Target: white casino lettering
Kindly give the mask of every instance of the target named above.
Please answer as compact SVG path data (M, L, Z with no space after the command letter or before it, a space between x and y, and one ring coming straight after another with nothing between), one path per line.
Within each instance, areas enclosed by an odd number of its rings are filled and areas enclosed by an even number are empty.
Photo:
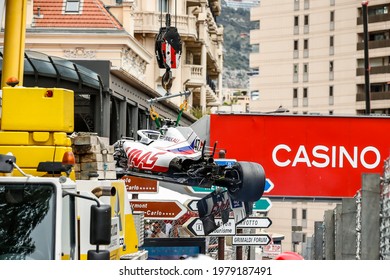
M381 156L379 151L376 147L368 146L361 150L359 154L359 148L354 145L353 149L348 151L344 146L333 146L329 147L322 145L313 146L310 155L303 144L299 146L296 152L291 149L287 144L279 144L272 150L272 159L275 164L280 167L285 167L290 166L294 167L300 164L304 164L308 167L326 168L330 165L333 169L337 167L342 168L348 163L352 168L358 168L359 163L367 169L373 169L377 167L381 161ZM366 155L369 153L373 153L375 157L375 161L373 163L367 162ZM278 155L279 151L284 151L282 156ZM285 157L286 151L289 156Z

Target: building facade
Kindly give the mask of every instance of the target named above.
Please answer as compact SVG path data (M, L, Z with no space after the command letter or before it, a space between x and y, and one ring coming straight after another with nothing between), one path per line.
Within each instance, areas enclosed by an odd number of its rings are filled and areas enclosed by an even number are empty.
M165 25L165 15L169 12L172 16L172 25L177 27L183 43L183 51L179 67L173 70L173 85L170 93L191 90L188 109L181 117L180 124L189 125L197 120L191 110L195 108L203 113L218 100L222 83L222 54L223 28L217 26L215 19L221 11L220 1L204 0L191 1L157 0L152 1L130 0L119 1L115 0L27 0L26 34L25 47L28 53L27 58L32 57L39 67L34 67L34 63L25 63L31 66L23 85L28 86L47 86L66 87L75 91L75 131L97 132L101 136L109 137L112 143L124 136L135 137L137 129L153 127L154 123L150 117L150 105L147 100L167 94L161 87L161 78L166 69L158 69L155 56L155 38L161 27ZM176 119L183 97L157 103L154 107L161 117ZM97 82L93 87L83 86L91 77ZM74 72L75 79L68 78L65 72L69 69ZM51 69L45 72L45 64ZM0 32L1 42L4 33Z
M155 39L161 28L165 27L167 23L165 17L168 12L171 16L171 26L178 29L182 42L181 66L177 69L172 69L173 82L171 92L177 92L188 89L192 91L189 103L190 107L205 113L208 107L213 107L220 103L222 92L222 76L223 58L222 54L223 34L223 27L217 25L216 18L221 14L221 0L198 0L190 1L168 0L157 0L143 1L139 0L121 1L103 0L110 12L119 19L125 28L127 27L129 33L133 34L135 39L150 53L154 55L155 51ZM160 69L153 59L150 66L151 70L146 77L146 82L163 95L167 92L163 89L161 79L166 69ZM126 20L124 16L129 5L132 16ZM176 99L176 103L181 101Z
M251 31L251 44L257 46L258 52L250 54L250 65L258 74L250 77L250 90L259 94L259 100L251 102L251 111L263 111L272 110L282 105L292 113L303 114L364 114L366 106L365 97L364 37L362 7L362 1L344 0L313 1L307 0L285 0L277 1L263 0L259 6L251 9L251 20L259 22L260 29ZM388 83L390 76L388 56L390 52L387 43L389 39L389 32L387 27L390 17L388 13L389 5L388 1L369 1L368 8L368 26L370 78L370 101L371 113L378 114L389 114L390 105Z

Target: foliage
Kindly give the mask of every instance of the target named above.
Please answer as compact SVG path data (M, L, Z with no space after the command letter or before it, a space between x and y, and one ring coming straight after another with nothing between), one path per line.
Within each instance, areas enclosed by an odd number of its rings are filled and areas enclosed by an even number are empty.
M199 119L204 115L209 114L211 113L210 108L207 108L205 112L202 111L202 107L195 106L197 107L192 107L190 111L191 114L198 119Z

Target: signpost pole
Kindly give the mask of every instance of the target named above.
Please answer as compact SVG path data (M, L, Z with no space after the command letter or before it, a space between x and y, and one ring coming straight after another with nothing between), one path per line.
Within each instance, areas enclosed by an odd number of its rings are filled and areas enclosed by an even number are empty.
M224 260L225 252L225 237L221 236L222 237L218 237L218 260ZM225 158L226 156L226 151L224 150L220 150L219 153L219 158Z
M243 249L242 246L237 246L236 249L236 260L242 260ZM237 228L236 233L238 235L242 234L243 233L243 229L239 228Z

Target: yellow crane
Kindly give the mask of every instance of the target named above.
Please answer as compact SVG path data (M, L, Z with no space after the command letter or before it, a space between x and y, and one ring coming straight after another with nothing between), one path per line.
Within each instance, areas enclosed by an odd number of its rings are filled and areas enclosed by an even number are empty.
M24 61L25 42L26 24L26 18L27 0L5 0L5 16L4 39L3 65L2 74L1 89L6 85L7 79L12 77L17 79L19 81L19 85L23 85Z

